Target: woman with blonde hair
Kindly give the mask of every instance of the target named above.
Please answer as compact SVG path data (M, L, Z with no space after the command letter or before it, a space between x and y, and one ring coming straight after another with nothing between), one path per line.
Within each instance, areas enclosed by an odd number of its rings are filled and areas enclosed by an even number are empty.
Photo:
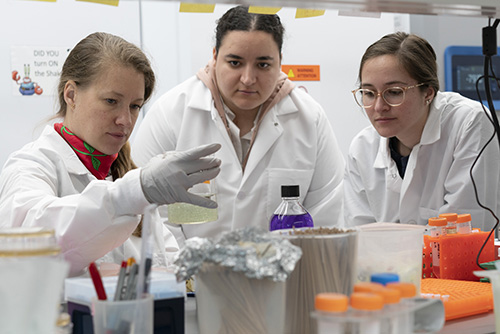
M78 275L91 261L119 263L131 256L139 258L140 238L130 235L137 230L141 215L150 204L166 204L181 201L214 208L214 202L187 193L187 189L194 184L213 178L218 174L220 161L206 156L218 150L219 144L208 145L183 152L173 152L155 157L144 168L136 168L130 157L130 148L128 142L141 108L150 97L155 85L155 77L148 59L138 47L117 36L105 33L94 33L81 40L71 51L63 65L58 90L60 108L56 116L63 122L46 126L41 136L10 156L0 175L0 224L5 227L36 226L54 229L64 257L71 265L70 275ZM177 242L160 221L154 220L154 233L156 248L154 264L168 267L167 251L178 250Z

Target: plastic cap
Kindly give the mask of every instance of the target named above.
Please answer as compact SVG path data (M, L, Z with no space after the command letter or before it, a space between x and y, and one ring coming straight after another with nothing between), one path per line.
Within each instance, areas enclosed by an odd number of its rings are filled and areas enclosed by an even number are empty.
M371 282L374 282L379 283L383 285L385 285L390 282L399 282L399 278L398 274L394 273L376 273L371 275Z
M386 285L386 287L393 289L397 289L400 291L402 299L403 298L412 298L416 296L416 288L415 284L407 282L391 282Z
M401 297L401 293L399 290L385 287L382 288L377 290L374 293L381 295L383 298L384 304L392 304L399 303Z
M444 218L433 217L428 219L428 225L431 226L446 226L447 224L447 220L448 219Z
M319 311L332 312L343 312L347 311L348 305L348 298L346 295L338 293L321 293L316 295L315 300L315 309Z
M469 214L459 214L457 217L457 223L461 223L470 222L471 220L471 215Z
M439 215L440 218L446 218L448 222L455 222L457 219L458 214L454 213L444 213Z
M356 292L352 293L350 298L351 306L356 309L363 310L381 310L384 305L383 296L374 293Z
M282 185L281 188L281 196L284 197L299 197L300 194L299 185Z
M361 283L356 283L353 288L353 291L356 292L375 292L375 291L384 287L381 283L373 282L359 282Z

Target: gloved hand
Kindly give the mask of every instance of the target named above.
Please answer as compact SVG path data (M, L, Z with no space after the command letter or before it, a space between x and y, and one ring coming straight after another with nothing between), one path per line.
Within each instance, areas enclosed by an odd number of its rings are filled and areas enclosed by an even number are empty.
M168 152L159 155L151 159L146 166L141 169L141 185L146 198L150 203L163 204L169 204L177 202L183 202L209 208L217 208L217 203L209 199L188 192L187 190L194 185L214 178L219 174L221 161L213 157L206 157L220 149L221 144L210 144L193 148L186 151L180 151Z

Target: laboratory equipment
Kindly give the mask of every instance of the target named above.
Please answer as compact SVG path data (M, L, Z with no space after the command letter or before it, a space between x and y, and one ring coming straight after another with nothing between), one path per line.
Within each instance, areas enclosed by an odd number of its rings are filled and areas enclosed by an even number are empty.
M404 289L389 288L383 287L372 292L353 292L350 297L350 306L346 308L344 299L349 297L342 294L321 293L316 296L315 303L315 310L311 312L311 317L316 320L318 328L318 334L389 334L393 333L402 334L412 334L417 333L424 334L437 333L443 328L445 321L444 316L445 312L442 300L436 299L428 299L415 297L403 299L401 291L408 291L416 289L407 289L405 285Z
M428 234L432 238L438 238L446 234L446 227L448 223L446 218L441 218L433 217L428 219ZM438 278L440 277L440 246L439 242L435 241L431 241L430 244L432 260L432 269L431 267L433 277Z
M179 202L171 204L167 205L168 215L168 219L169 223L180 224L197 224L215 221L218 219L218 208L207 208L187 203ZM195 185L188 190L189 192L212 200L216 202L217 201L216 197L215 182L214 180L209 180Z
M143 298L117 301L106 300L102 300L95 298L92 299L93 318L93 324L94 334L113 334L130 333L153 334L154 299L152 295L147 295Z
M42 334L55 332L61 299L63 282L69 271L69 264L60 257L60 248L57 243L54 230L41 227L13 227L13 228L0 228L0 294L2 302L0 304L0 321L2 333L21 333Z
M300 190L298 185L281 185L281 192L282 200L272 217L270 223L270 231L281 229L299 228L306 227L312 227L314 226L312 217L302 205L299 201Z
M324 292L341 293L347 295L351 293L356 279L356 264L358 241L358 232L354 230L345 230L333 228L316 227L308 228L281 230L277 230L272 233L280 235L302 250L302 256L295 268L286 282L286 290L287 304L285 322L285 333L316 333L316 324L309 316L310 312L314 310L314 302L316 294Z
M471 214L459 214L457 217L457 223L456 221L457 230L458 234L467 234L472 232Z
M447 221L447 226L445 227L446 233L447 234L451 235L452 234L456 234L457 232L457 228L456 224L458 215L457 213L442 213L444 214L439 214L439 218L445 218Z
M440 256L439 277L441 279L463 280L470 281L477 281L480 279L472 273L473 271L482 269L477 264L477 262L482 263L490 262L496 260L494 241L494 237L487 232L483 232L476 229L472 232L467 234L448 234L433 238L427 235L424 236L424 253L431 242L435 242L439 243ZM424 257L426 268L430 265L432 260L425 256ZM483 248L477 260L478 252Z
M371 274L384 272L389 273L398 274L401 281L413 283L417 287L417 291L420 292L420 283L422 275L422 247L424 228L423 226L394 223L375 223L371 224L366 224L359 227L358 257L357 260L357 282L369 282Z
M476 89L476 82L478 78L484 75L484 57L482 46L464 46L454 45L446 48L444 54L445 90L457 92L466 97L479 101ZM491 87L492 100L496 109L500 109L500 91L495 83ZM500 56L492 56L492 66L497 74L500 69ZM479 86L479 91L483 100L482 102L486 105L486 94L483 82ZM500 54L500 48L498 48L498 54Z
M399 282L399 275L396 273L386 272L388 273L375 273L371 274L370 279L371 282L382 284L384 286L392 282Z

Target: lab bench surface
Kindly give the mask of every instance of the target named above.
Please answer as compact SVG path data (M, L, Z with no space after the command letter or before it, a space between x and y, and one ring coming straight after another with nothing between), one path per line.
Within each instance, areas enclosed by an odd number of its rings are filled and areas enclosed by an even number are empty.
M448 320L442 330L437 333L441 334L455 334L459 333L476 334L495 334L495 322L494 311L482 314L454 320ZM196 301L194 297L188 297L185 303L185 334L199 334L196 313Z

